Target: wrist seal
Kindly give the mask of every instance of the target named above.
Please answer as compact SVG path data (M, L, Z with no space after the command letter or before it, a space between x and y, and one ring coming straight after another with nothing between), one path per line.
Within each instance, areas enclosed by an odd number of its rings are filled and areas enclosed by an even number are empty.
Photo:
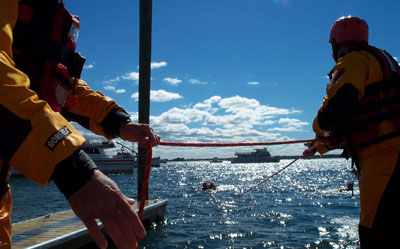
M119 132L120 128L123 123L127 123L131 121L130 116L124 109L112 109L110 112L104 119L101 123L104 132L108 135L112 137L119 137Z
M81 188L90 178L94 173L97 168L93 160L81 149L79 149L67 158L61 162L55 167L52 177L55 183L58 188L64 195L67 199L73 194Z

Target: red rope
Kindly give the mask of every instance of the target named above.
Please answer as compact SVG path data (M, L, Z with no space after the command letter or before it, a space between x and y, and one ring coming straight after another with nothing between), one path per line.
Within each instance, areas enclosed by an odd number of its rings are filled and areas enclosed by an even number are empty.
M247 193L251 191L259 186L270 179L278 174L290 166L299 159L303 157L300 157L302 156L298 157L285 166L274 173L261 181L258 183L252 186L245 191L241 193L236 195L228 201L225 202L233 201L241 197ZM222 202L221 200L217 199L213 193L211 192L212 197L213 197L216 202Z
M232 201L241 197L245 194L249 192L257 187L267 181L281 172L290 166L299 159L303 158L303 156L300 156L296 158L288 164L282 168L266 178L261 181L255 185L249 188L245 191L233 197L230 201ZM317 142L314 142L310 148L311 150L315 148L318 144ZM216 202L223 202L219 200L218 200L212 192L211 193L212 196ZM313 139L309 142L314 141L315 141L315 139Z
M267 181L281 172L290 166L299 159L303 157L300 157L302 156L298 157L282 168L266 178L257 184L251 187L247 190L240 194L236 195L233 199L233 200L237 199L241 197L245 194L249 192L257 187Z
M310 142L314 140L315 139L308 139L304 140L293 140L285 141L265 142L254 142L234 143L194 143L174 142L168 142L160 141L159 145L166 146L172 146L193 147L223 147L244 146L249 146L270 145L279 145L284 144L303 143Z
M147 155L145 171L144 178L142 184L141 197L139 209L139 217L142 221L143 216L143 212L147 195L148 190L148 186L150 173L152 156L152 147L150 143L147 146Z
M139 204L139 210L138 215L141 221L143 221L143 215L145 203L147 199L148 186L149 182L150 173L152 156L152 146L149 142L147 145L147 154L145 171L144 178L142 184L141 196ZM137 248L139 247L140 239L139 237L136 237L137 241Z

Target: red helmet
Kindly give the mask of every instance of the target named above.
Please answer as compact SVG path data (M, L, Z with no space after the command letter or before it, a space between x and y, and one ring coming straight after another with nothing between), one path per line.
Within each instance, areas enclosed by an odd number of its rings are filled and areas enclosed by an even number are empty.
M334 22L331 28L329 39L329 43L335 42L336 43L340 43L348 41L362 41L368 43L368 37L369 29L366 21L358 17L352 16L346 16L348 17L343 16Z

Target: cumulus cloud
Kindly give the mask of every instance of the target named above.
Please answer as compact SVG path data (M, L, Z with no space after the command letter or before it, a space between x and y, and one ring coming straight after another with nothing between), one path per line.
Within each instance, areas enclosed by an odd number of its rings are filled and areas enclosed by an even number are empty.
M164 90L151 90L150 93L150 97L151 101L158 102L165 102L177 99L179 99L183 98L182 96L177 93L169 92L168 92ZM138 92L131 94L131 98L135 100L135 101L139 101L138 100L139 95Z
M156 69L158 68L167 66L167 62L161 61L163 62L151 62L151 69Z
M103 80L103 82L101 83L105 84L104 89L110 91L112 91L118 94L125 93L127 89L117 88L117 86L121 80L121 79L125 80L138 81L139 77L139 73L135 72L130 72L121 76L117 76L114 78Z
M223 98L219 96L214 96L201 102L189 107L181 108L175 107L159 115L151 117L152 126L167 140L174 140L201 142L211 141L216 142L244 142L274 140L283 140L287 138L281 134L279 129L274 130L274 128L285 128L288 130L299 131L304 125L308 125L308 123L295 118L286 117L286 116L302 113L298 110L273 107L261 104L258 100L238 96ZM266 126L277 126L267 130Z
M137 72L129 72L125 74L126 75L121 76L121 78L127 80L138 81L139 79L139 73Z
M127 91L124 89L116 89L116 87L111 85L106 85L104 88L105 90L112 91L119 94L121 93L125 93Z
M282 131L288 132L299 131L303 131L303 127L309 125L309 123L307 122L300 121L299 119L287 118L280 118L277 123L278 124L283 126L279 127L276 127L268 129L270 131L279 131L284 132Z
M124 93L127 91L124 89L118 89L114 92L119 93Z
M113 86L107 85L109 86L105 86L104 89L106 90L115 91L115 87Z
M202 109L207 111L212 114L218 111L218 108L214 107L213 108L213 104L219 102L221 98L220 96L214 96L210 98L205 100L204 102L195 104L194 107L196 109Z
M179 78L173 78L167 77L162 80L169 83L172 85L177 85L183 81L178 79Z

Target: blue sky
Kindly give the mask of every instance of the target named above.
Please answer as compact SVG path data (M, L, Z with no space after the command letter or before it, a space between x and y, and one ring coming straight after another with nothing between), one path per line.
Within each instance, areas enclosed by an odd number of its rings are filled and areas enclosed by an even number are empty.
M204 0L153 0L153 8L151 104L151 125L164 141L191 142L263 142L290 139L308 139L314 137L311 126L315 115L322 101L328 81L326 75L334 65L328 40L329 30L334 21L343 15L354 15L364 18L370 26L370 44L385 49L400 62L400 34L398 26L400 1L394 0L380 1L362 0ZM115 99L136 119L138 108L137 95L138 87L139 39L139 1L126 0L110 1L100 0L96 1L64 0L70 12L80 17L81 25L77 49L87 60L82 77L93 88ZM220 156L231 157L235 151L252 151L252 147L226 148L170 148L160 146L154 149L154 154L166 158L184 157L191 158ZM269 146L273 155L299 155L304 150L304 145ZM93 137L83 129L79 128L86 137Z

